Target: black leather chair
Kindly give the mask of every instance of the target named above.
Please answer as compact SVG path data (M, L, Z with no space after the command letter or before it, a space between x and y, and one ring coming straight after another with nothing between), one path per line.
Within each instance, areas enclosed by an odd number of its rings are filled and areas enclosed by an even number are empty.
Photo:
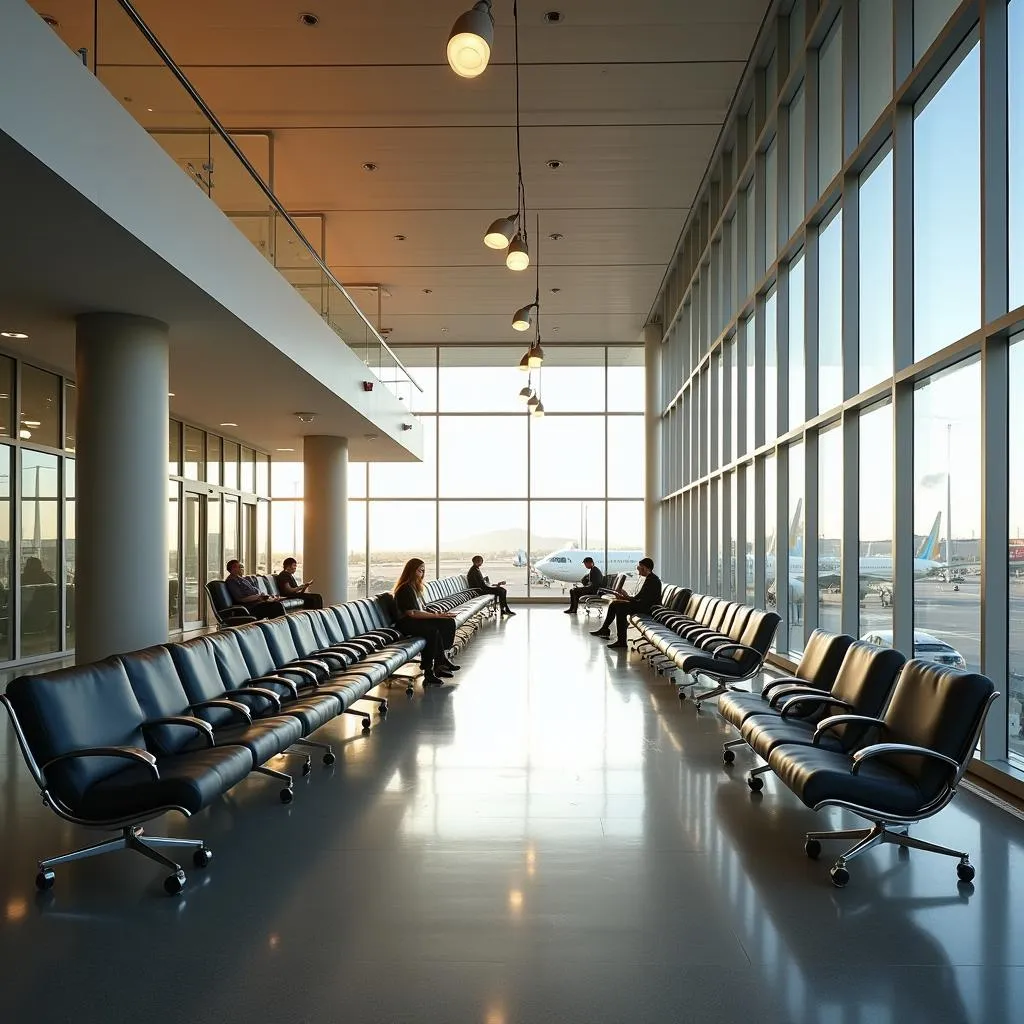
M877 718L887 704L898 675L906 659L899 651L858 641L848 647L834 684L828 692L787 687L778 687L767 709L746 717L741 728L741 737L757 755L767 762L772 751L781 744L813 745L818 724L830 714L841 713ZM866 729L854 722L846 722L819 738L822 748L845 752L853 750L863 741ZM759 792L763 787L762 773L771 770L767 764L751 771L747 777L751 791ZM732 750L723 751L723 758L729 763L726 755L732 755Z
M596 594L585 595L580 599L579 606L583 610L588 617L592 608L599 610L607 607L608 603L617 596L617 592L625 585L626 575L621 574L604 574L601 583Z
M211 608L218 626L227 627L255 622L256 618L250 614L249 610L243 605L234 604L227 589L226 583L222 580L211 580L206 583L206 589Z
M817 810L832 806L844 808L874 823L869 828L807 833L804 852L813 859L820 854L822 840L838 838L857 839L856 843L835 861L830 873L834 885L842 887L849 881L848 862L880 842L958 857L957 874L962 882L970 882L976 874L967 853L910 837L908 826L936 814L951 801L977 744L989 708L998 695L991 680L982 675L914 659L904 666L884 714L879 718L845 714L828 717L818 724L811 746L782 743L771 751L768 765L807 807ZM849 753L824 748L823 737L849 725L872 730L878 741Z
M133 690L148 720L190 716L201 718L212 727L212 732L202 737L212 736L214 746L243 746L253 755L254 771L285 783L279 794L282 802L290 803L293 798L292 776L265 766L271 758L284 753L302 738L302 726L297 718L287 715L277 715L261 720L254 720L250 709L240 701L227 697L213 698L191 703L178 675L170 650L164 645L119 656ZM167 753L181 748L173 726L160 726L153 729L154 741ZM185 749L194 749L200 745L200 738L196 736ZM309 771L309 757L302 753L304 774Z
M722 695L717 706L721 718L740 730L746 719L752 715L770 712L772 697L778 693L816 692L825 693L832 689L847 653L854 641L853 637L816 628L808 638L804 651L793 675L785 675L766 680L759 693L733 692ZM743 745L746 741L742 738L727 741L723 746L723 758L727 764L732 763L731 748Z
M142 823L174 810L188 817L206 807L253 771L251 751L241 745L213 746L212 726L193 717L167 716L148 720L134 693L121 660L109 658L96 663L13 680L2 699L11 716L22 753L48 807L64 819L77 824L118 831L120 835L99 844L40 861L36 884L42 890L54 885L54 866L126 848L141 854L170 870L163 887L171 895L182 891L186 878L181 866L161 853L160 848L183 847L192 850L195 865L206 866L212 855L202 840L143 836ZM201 749L186 749L197 736L207 741Z

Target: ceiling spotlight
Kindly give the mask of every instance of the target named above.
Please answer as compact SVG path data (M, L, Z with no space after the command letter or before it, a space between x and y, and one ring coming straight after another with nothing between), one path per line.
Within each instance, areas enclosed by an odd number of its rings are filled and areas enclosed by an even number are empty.
M441 327L440 329L440 333L445 334L449 333L448 332L448 328L446 327Z
M554 170L559 170L562 166L562 161L555 159L551 159L553 160L548 160L546 165L549 169Z
M564 236L561 232L554 232L549 234L549 239L553 241L557 241L561 240Z
M518 213L513 213L506 217L499 218L492 223L485 234L484 241L485 245L496 250L507 248L516 233L516 223L518 219Z
M312 412L297 412L293 415L302 423L312 423L315 419L316 414Z
M552 10L544 13L544 21L550 24L556 24L562 22L563 15L558 10Z
M432 294L433 289L429 288L425 288L421 290L424 292L422 293L427 295Z
M299 14L298 19L301 24L307 27L315 27L319 22L319 17L315 14L307 12Z
M362 170L369 172L374 172L378 169L378 165L373 162L366 162L362 164Z
M30 336L26 333L14 331L4 331L0 333L0 337L17 340L24 340Z
M532 416L535 418L542 418L545 414L545 410L542 401L538 401L536 405L532 410Z
M544 357L544 352L539 340L537 340L527 354L528 367L532 369L541 368Z
M529 251L522 233L518 232L509 244L506 259L506 264L509 269L518 272L526 270L530 263Z
M514 330L522 332L527 330L531 327L533 304L523 307L516 311L513 317L512 326Z
M529 361L530 351L527 351L523 356L518 366L519 370L526 372L530 370Z
M535 396L530 386L525 386L519 393L519 397L525 402L530 402L528 401Z
M407 236L403 234L396 234L393 236L395 241L400 242L404 242Z
M472 9L463 13L456 21L451 30L447 45L447 59L453 71L461 77L474 78L483 73L489 61L494 32L494 24L490 0L479 0Z
M555 286L550 289L552 294L557 294L561 291L560 287Z
M55 29L60 27L60 23L56 18L51 15L46 14L42 14L41 17L45 24L46 24L50 27Z

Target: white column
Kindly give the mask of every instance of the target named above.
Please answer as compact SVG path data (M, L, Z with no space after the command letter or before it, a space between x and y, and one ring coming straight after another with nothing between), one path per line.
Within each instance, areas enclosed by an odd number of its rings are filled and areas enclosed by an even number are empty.
M652 324L644 327L646 396L645 401L645 481L645 551L655 562L657 572L662 573L660 554L660 504L662 496L661 481L661 415L662 407L661 384L661 354L662 330L660 325Z
M76 471L76 573L75 582L76 660L79 664L165 642L168 634L167 491L168 425L168 345L166 324L148 318L116 313L93 313L76 318L76 382L78 393Z
M323 596L325 604L337 604L348 599L347 493L348 443L346 438L324 435L313 435L304 437L304 521L303 576L315 580L313 589Z

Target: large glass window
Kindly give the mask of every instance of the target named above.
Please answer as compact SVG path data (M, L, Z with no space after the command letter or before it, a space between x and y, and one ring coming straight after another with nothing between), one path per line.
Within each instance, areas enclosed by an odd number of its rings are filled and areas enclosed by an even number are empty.
M980 363L976 358L925 380L914 391L914 528L915 532L914 595L915 655L949 664L966 664L968 668L980 669L980 538L981 522L980 429Z
M915 105L914 141L914 358L922 359L980 327L980 47L976 42L967 53L952 57L927 94Z
M1009 273L1010 309L1024 304L1024 0L1011 0L1008 6L1008 51L1009 69L1008 73L1009 93L1008 99L1009 205Z
M950 16L959 5L960 0L913 0L913 37L915 62L921 58L938 36Z
M204 475L203 461L205 454L205 439L203 431L195 427L187 425L184 428L184 440L183 451L184 457L182 475L187 479L195 481L202 480Z
M616 416L608 418L608 450L607 454L608 496L622 498L642 496L644 492L645 466L644 450L646 437L643 416Z
M862 137L874 123L892 97L893 33L892 0L859 0L858 40L859 44L859 128Z
M740 334L745 354L745 386L744 421L745 453L750 454L755 450L756 444L755 436L756 426L756 353L755 322L753 317L748 317L740 323Z
M520 358L532 341L532 332L523 332L523 346L470 349L441 349L438 382L438 399L443 412L521 412L523 407L518 394L527 382L527 374L518 369ZM604 401L602 385L598 399L602 409ZM548 376L546 362L543 375ZM558 380L557 372L550 375ZM538 375L534 372L534 385Z
M788 174L789 218L787 235L792 235L802 223L805 213L805 178L804 173L805 139L805 122L806 116L804 87L802 83L794 95L789 108L789 165Z
M823 191L839 171L842 161L842 37L840 20L838 17L822 43L818 56L819 76L818 147L819 165L818 188Z
M778 251L778 152L777 140L773 140L765 152L765 193L764 197L765 225L765 267L771 266Z
M531 418L530 461L531 485L530 493L536 497L550 498L585 497L604 497L605 447L601 419L569 416L546 416L540 419ZM610 421L609 433L615 430L615 421Z
M819 235L818 344L819 371L818 376L818 411L827 411L843 401L842 315L842 210L838 208L821 229Z
M0 658L9 659L12 655L11 646L13 637L12 622L14 603L11 598L12 589L12 544L11 515L12 481L11 477L13 449L8 445L0 445Z
M771 443L778 435L778 357L777 334L777 291L773 288L766 300L764 308L765 325L764 334L764 437L765 443Z
M430 497L436 495L437 481L437 420L431 417L422 417L423 441L423 459L417 463L379 462L370 464L369 492L371 497ZM496 457L497 449L480 448L474 455L492 465L500 460ZM472 426L477 420L454 421L457 430ZM464 474L473 473L478 467L466 465L458 468ZM488 467L480 466L482 472Z
M643 412L646 404L645 352L641 346L607 348L607 407L609 412ZM553 404L552 408L559 408Z
M437 573L435 554L436 546L436 506L434 501L378 501L371 504L372 511L369 522L370 563L368 577L368 593L372 595L392 588L408 558L416 557L425 560L427 579L434 578Z
M837 633L841 632L841 567L843 524L843 461L842 428L837 425L820 433L818 441L817 576L818 626ZM802 564L804 582L810 586L812 567L807 565L804 557L799 557L796 564Z
M893 370L893 163L891 148L886 147L861 176L859 186L859 382L859 390L865 390L890 376Z
M754 462L748 462L744 473L745 481L745 531L744 570L745 574L744 599L748 605L754 605L756 600L755 578L756 496Z
M762 503L764 519L764 568L766 600L770 607L777 603L776 573L777 529L777 476L775 455L771 455L764 459L764 491Z
M62 647L59 633L60 595L58 580L62 569L59 546L59 464L57 456L21 449L21 512L22 522L20 552L21 655L27 657L54 652Z
M66 589L65 644L66 649L73 649L75 645L75 584L76 562L76 466L75 459L64 459L65 500L64 505L64 577ZM7 582L3 578L4 558L9 558L8 554L0 554L0 581L3 585L4 593L7 594ZM4 503L0 503L0 540L4 528L3 517L5 510L9 518L9 509L2 508ZM3 649L4 640L0 640L0 650Z
M880 633L891 640L893 617L893 428L892 405L887 402L861 413L859 424L859 521L858 578L859 627L862 637Z
M440 497L457 498L483 496L497 498L525 496L527 463L526 436L529 420L523 413L514 416L472 417L440 417ZM573 450L571 445L553 454L565 464L575 459L565 459L566 452ZM433 482L423 479L424 493L435 493ZM378 468L373 465L371 474Z
M20 402L19 435L22 440L54 448L61 447L62 437L60 411L61 377L26 364L22 364Z
M1008 548L1009 586L1008 715L1008 738L1010 752L1024 758L1024 475L1014 469L1024 464L1024 336L1019 335L1009 350L1010 413L1009 434L1009 538Z
M168 629L173 631L181 628L181 598L182 588L179 563L180 557L181 512L180 503L181 485L170 481L168 488L167 540L168 556Z
M803 443L790 445L788 452L789 495L788 510L789 529L787 542L788 548L788 593L789 651L798 656L804 649L804 626L805 578L804 574L805 472L805 453Z
M64 393L64 441L63 445L66 451L73 453L76 449L77 441L77 389L75 385L65 380ZM3 412L3 400L0 398L0 424L6 423L10 415ZM6 383L0 370L0 393ZM0 436L4 436L1 432Z
M441 501L439 507L439 575L443 577L466 573L474 555L481 555L484 559L483 573L496 585L503 581L510 595L519 597L526 596L530 569L527 559L527 503L523 501L475 501Z
M15 365L14 360L0 355L0 440L10 440L12 430L11 423L14 398Z
M788 350L789 371L788 375L789 387L789 411L788 422L790 430L805 421L805 389L806 385L804 316L805 288L804 261L802 252L789 266L789 339Z

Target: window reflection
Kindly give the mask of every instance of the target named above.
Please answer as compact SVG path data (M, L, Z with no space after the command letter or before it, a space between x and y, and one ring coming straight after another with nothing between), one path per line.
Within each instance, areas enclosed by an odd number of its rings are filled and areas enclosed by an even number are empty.
M20 545L21 655L27 657L54 652L60 649L59 624L60 593L58 583L60 573L58 477L58 461L57 456L21 449L21 541Z
M805 291L804 260L802 252L789 268L789 405L788 423L790 430L805 421L805 348L804 313Z
M950 60L929 92L915 106L914 135L914 356L920 360L980 327L980 45L975 43L964 57L959 54Z
M860 634L865 635L881 630L891 632L893 619L892 601L893 595L893 421L891 404L887 402L861 414L859 424L859 569L858 590Z
M1010 309L1024 304L1024 0L1011 0L1008 6L1008 75L1009 229L1009 271Z
M764 197L765 223L765 267L771 266L778 251L778 153L777 140L773 140L765 153L765 193Z
M765 325L764 338L765 365L764 370L764 443L771 443L778 435L778 362L777 339L777 291L773 288L766 300L764 308Z
M61 447L62 434L60 416L61 377L26 364L22 364L20 401L19 436L22 440L54 448Z
M893 33L892 12L892 0L859 0L858 22L859 44L858 50L859 70L859 125L861 138L868 131L892 97L892 37Z
M818 481L817 574L818 626L837 633L841 631L841 571L843 516L843 460L842 428L837 425L820 433L818 440ZM805 580L809 579L810 573L805 566Z
M765 581L766 604L773 607L777 602L775 582L776 578L777 516L777 480L775 454L764 459L764 491L762 503L764 518L764 555L763 562Z
M818 57L819 75L819 108L818 121L819 143L819 191L823 191L837 174L842 162L842 37L840 19L837 18L821 46Z
M799 655L804 646L804 614L805 592L804 558L805 540L804 526L805 520L804 500L805 494L805 465L804 444L790 445L788 452L789 495L788 508L788 573L789 581L787 598L788 602L789 641L788 648L790 652Z
M893 368L893 160L891 148L887 146L860 177L859 194L859 390L863 391L891 376Z
M802 82L796 92L789 108L789 221L787 234L792 235L803 221L805 212L805 189L804 166L805 132L805 92Z
M915 655L953 665L964 663L970 668L980 668L980 529L981 525L980 428L980 364L976 358L930 378L916 388L914 398L914 529L915 535L914 596Z
M842 349L842 210L838 208L819 232L818 352L819 356L818 396L818 411L824 412L840 404L843 398Z
M745 585L744 590L745 600L748 605L754 605L756 600L755 575L756 499L754 463L750 462L746 466L744 474L745 485L745 540L744 559Z

